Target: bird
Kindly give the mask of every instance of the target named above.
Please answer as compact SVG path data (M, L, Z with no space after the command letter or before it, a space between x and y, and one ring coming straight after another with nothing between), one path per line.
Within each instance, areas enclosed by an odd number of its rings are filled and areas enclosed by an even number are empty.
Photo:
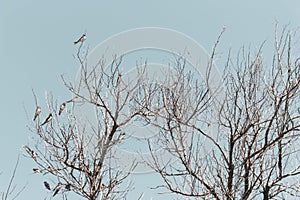
M59 192L61 188L61 184L59 182L56 187L53 189L54 193L53 192L53 197Z
M30 156L35 160L37 159L37 154L27 146L25 146L25 149Z
M36 162L37 156L37 155L33 150L32 152L32 157Z
M69 191L71 188L71 184L67 184L65 187L65 189Z
M42 126L51 121L52 119L52 114L50 113L49 115L41 125Z
M121 82L122 80L122 75L120 74L118 74L117 83L118 86Z
M84 33L78 40L74 42L74 46L75 45L80 42L82 42L86 40L86 36Z
M64 109L66 105L66 103L64 102L60 105L59 114L60 116L61 114Z
M44 185L46 189L51 190L50 186L48 182L44 181Z
M40 173L40 170L37 168L33 168L34 173Z
M24 147L28 154L32 155L32 150L27 146Z
M38 116L41 112L41 107L39 106L37 106L33 120L34 122Z
M125 137L125 133L121 133L118 138L119 141L123 140Z
M50 172L52 172L56 170L54 167L48 166L47 170Z

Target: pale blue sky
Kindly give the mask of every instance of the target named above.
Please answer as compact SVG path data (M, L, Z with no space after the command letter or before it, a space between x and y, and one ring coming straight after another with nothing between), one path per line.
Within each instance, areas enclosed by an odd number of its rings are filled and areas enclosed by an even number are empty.
M52 91L55 97L65 100L68 96L60 78L61 73L71 78L75 77L78 67L76 60L71 56L77 51L72 42L87 30L88 38L86 42L92 50L96 45L110 36L129 29L150 26L154 26L173 29L192 37L206 49L210 51L213 44L223 25L227 25L227 30L220 44L219 51L225 53L230 47L236 52L240 46L250 44L254 47L258 46L262 41L267 40L266 50L272 46L275 20L279 21L281 25L288 24L295 29L300 26L300 1L295 0L279 1L268 0L264 1L255 0L251 1L232 0L226 1L217 0L207 1L152 0L147 2L138 0L130 1L60 1L0 0L0 65L1 69L0 80L1 101L0 106L0 122L1 126L0 153L1 158L0 163L0 191L6 186L21 147L28 142L29 132L26 127L28 123L24 107L28 110L31 119L35 108L31 88L35 90L40 103L44 102L45 91ZM40 199L46 194L42 184L44 178L31 175L31 169L34 165L30 160L21 156L20 165L17 173L16 182L19 187L29 183L19 199ZM136 192L147 191L143 199L148 199L152 196L156 199L160 199L154 192L150 192L146 185L140 185ZM147 174L148 187L155 186L156 181L151 174ZM146 178L137 175L136 179L141 180Z

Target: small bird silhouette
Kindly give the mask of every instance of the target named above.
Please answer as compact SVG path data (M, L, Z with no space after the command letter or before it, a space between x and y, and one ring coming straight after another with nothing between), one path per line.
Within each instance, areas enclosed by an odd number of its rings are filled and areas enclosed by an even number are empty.
M122 80L122 75L120 74L118 74L117 83L118 86L121 82Z
M25 146L25 149L30 156L35 160L36 160L37 156L37 154L27 146Z
M119 141L123 140L125 137L125 133L121 133L118 138Z
M52 119L52 114L50 113L49 115L41 125L42 126L51 121Z
M32 154L32 150L27 146L24 147L27 152L27 153L31 155Z
M35 161L37 159L37 155L33 150L32 152L32 157Z
M86 36L84 33L78 40L74 42L74 46L75 45L80 42L82 42L86 40Z
M66 103L64 102L60 105L59 114L60 116L61 114L64 109L66 105Z
M53 192L53 197L59 192L61 188L61 184L59 182L56 187L53 189L54 193Z
M65 187L65 189L69 191L71 189L71 185L69 184L68 183Z
M41 112L41 107L39 106L37 106L33 120L34 122L38 116Z
M52 172L56 170L54 167L48 166L48 168L47 168L49 172Z
M46 189L51 190L50 186L48 182L44 181L44 185Z
M37 168L33 168L34 173L40 173L40 170Z

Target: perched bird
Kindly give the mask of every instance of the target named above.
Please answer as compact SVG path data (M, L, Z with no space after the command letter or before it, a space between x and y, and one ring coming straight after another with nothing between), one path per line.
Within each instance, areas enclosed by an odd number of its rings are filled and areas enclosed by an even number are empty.
M122 80L122 75L120 74L118 74L117 83L118 86L121 82Z
M74 45L80 42L82 42L86 40L86 36L84 33L78 40L74 42Z
M48 171L51 172L55 171L56 169L54 167L48 166Z
M51 190L50 186L48 182L44 181L44 185L46 189Z
M59 192L61 188L61 184L59 182L56 187L53 189L54 193L53 192L53 197Z
M37 155L33 150L32 152L32 157L35 161L37 159Z
M40 173L40 170L36 168L33 168L34 173Z
M121 133L118 138L119 141L123 140L125 137L125 133Z
M50 113L49 115L41 125L42 126L51 121L52 119L52 114Z
M39 106L37 106L33 120L34 122L38 116L41 112L41 107Z
M66 103L64 102L60 105L59 114L60 116L61 114L64 109L66 105Z
M27 146L24 147L28 154L35 160L36 160L37 156L37 154Z
M31 155L32 155L32 150L27 146L24 147L27 153Z
M67 184L65 187L65 189L69 191L71 188L71 184Z

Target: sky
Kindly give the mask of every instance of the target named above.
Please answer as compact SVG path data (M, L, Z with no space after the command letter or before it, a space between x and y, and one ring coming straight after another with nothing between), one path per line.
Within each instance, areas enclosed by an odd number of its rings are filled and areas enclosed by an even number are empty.
M248 1L234 0L223 1L219 0L203 1L158 0L146 1L133 0L129 1L72 1L0 0L0 89L1 93L0 104L0 123L1 127L0 136L0 191L5 190L17 159L20 154L20 163L17 171L15 183L19 189L26 185L19 199L40 199L48 196L42 184L44 177L33 175L31 170L34 164L31 160L23 156L22 147L28 143L32 135L27 128L34 113L35 105L32 93L33 88L41 104L45 103L45 92L52 92L55 97L60 100L65 100L70 97L61 80L61 74L74 81L79 67L74 55L78 49L72 43L86 31L88 38L85 43L92 49L111 36L134 28L153 27L168 28L182 33L192 38L204 47L205 51L210 52L215 41L223 26L226 26L226 31L221 40L218 51L222 55L226 55L230 47L235 53L243 45L258 48L261 43L266 40L265 50L267 57L271 55L273 44L275 22L279 21L279 26L288 25L292 30L300 27L300 14L298 10L300 6L300 1L294 0L281 1L259 0ZM145 192L143 199L162 199L157 191L148 189L159 184L159 179L153 173L134 175L131 179L137 182L136 187L129 199L136 199L139 193Z

